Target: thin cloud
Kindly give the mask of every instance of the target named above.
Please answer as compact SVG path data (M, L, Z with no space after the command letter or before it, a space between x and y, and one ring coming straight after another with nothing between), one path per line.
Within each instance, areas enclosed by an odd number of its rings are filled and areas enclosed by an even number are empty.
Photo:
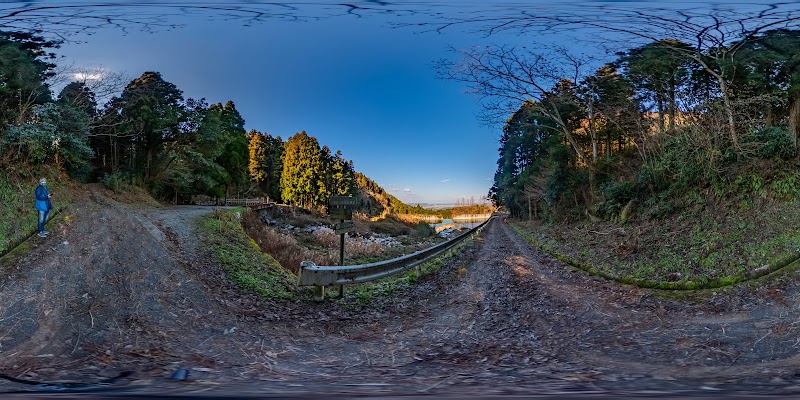
M105 74L101 72L79 72L73 74L73 78L78 81L85 81L100 80L104 78Z
M446 183L451 181L451 179L450 178L446 178L442 180L441 179L440 183Z

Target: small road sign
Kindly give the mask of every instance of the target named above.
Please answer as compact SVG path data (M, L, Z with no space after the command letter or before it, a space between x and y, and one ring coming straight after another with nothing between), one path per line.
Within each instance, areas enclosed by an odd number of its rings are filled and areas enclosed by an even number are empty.
M330 214L331 218L335 219L344 220L352 220L352 213L353 215L352 209L348 208L330 208Z
M354 206L357 204L357 200L355 197L345 196L331 196L329 203L332 206Z
M355 197L343 196L332 196L329 201L330 207L329 213L332 218L343 220L352 220L353 208L356 205L357 201Z
M352 221L342 221L344 222L336 223L334 226L335 234L340 235L340 234L344 234L350 232L354 230L354 222Z

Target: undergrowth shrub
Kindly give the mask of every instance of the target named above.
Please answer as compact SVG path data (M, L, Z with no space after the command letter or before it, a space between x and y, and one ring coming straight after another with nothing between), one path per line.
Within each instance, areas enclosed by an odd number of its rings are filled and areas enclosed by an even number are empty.
M800 173L796 172L784 175L773 180L769 185L770 190L778 197L786 199L791 199L800 197Z
M130 173L119 171L111 174L105 173L102 179L102 182L105 187L117 193L132 190L132 188L138 184L141 184L140 180L135 179Z
M372 231L376 233L387 234L393 236L409 235L415 231L410 226L398 220L393 216L388 216L390 217L377 221L370 221L366 223Z
M105 187L115 192L120 192L122 185L122 180L119 174L105 174L102 179L102 182Z
M656 190L665 189L674 194L679 194L702 183L713 182L724 171L726 163L725 155L729 148L727 141L722 132L709 131L698 126L692 126L679 131L665 143L661 152L651 161L645 165L639 175L639 181L643 184Z
M414 225L414 235L420 237L429 237L435 235L435 229L431 227L428 223L423 222L419 222Z
M743 137L741 141L742 146L749 149L755 157L762 158L774 158L788 159L798 155L791 137L787 131L779 127L770 126L755 130L755 131L749 135Z
M756 194L763 197L767 194L766 188L767 188L764 178L756 173L749 173L738 176L734 182L734 186L737 192L741 194L748 193Z
M628 181L621 182L607 182L601 185L599 189L603 199L595 204L595 211L599 214L605 216L617 216L627 204L636 197L636 192L634 184Z

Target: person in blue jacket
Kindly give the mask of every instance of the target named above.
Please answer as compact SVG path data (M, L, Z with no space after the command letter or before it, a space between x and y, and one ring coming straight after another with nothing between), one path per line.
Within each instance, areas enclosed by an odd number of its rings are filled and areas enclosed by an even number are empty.
M48 232L44 230L45 223L47 222L48 213L52 208L51 200L52 194L50 194L47 188L47 183L46 178L42 177L39 181L39 185L35 191L35 205L38 212L38 236L43 237L47 236Z

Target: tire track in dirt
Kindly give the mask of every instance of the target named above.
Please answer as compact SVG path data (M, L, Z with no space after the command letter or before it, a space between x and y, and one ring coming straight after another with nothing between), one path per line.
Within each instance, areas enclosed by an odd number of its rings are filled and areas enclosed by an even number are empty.
M491 222L479 237L465 244L446 266L408 290L363 308L350 308L332 300L321 304L269 302L238 290L205 255L190 221L212 209L184 207L136 207L117 203L95 188L89 188L86 201L76 205L55 232L0 279L0 370L29 378L71 379L113 375L123 370L135 370L138 382L151 391L209 390L201 383L176 387L161 379L178 368L190 368L197 382L213 382L217 390L268 393L542 393L568 390L627 389L680 390L708 385L789 385L797 382L798 290L793 277L755 289L736 288L696 301L668 299L650 291L603 281L573 269L537 250L500 221ZM10 384L0 382L0 392Z
M758 290L739 287L708 294L701 301L673 300L664 297L660 292L616 284L593 278L552 259L527 243L508 229L502 229L503 241L513 242L518 254L524 254L524 259L512 266L515 271L524 271L525 280L544 289L556 302L551 305L534 301L526 304L540 310L558 343L567 335L561 353L586 366L593 366L610 380L646 378L664 381L680 380L710 384L738 382L753 384L788 382L796 382L795 369L797 362L797 326L800 322L796 283L774 282ZM781 294L780 304L759 294L776 291ZM554 306L566 313L548 312ZM525 284L516 283L515 287L522 288Z
M796 375L799 316L796 284L777 282L755 291L737 287L711 296L702 301L676 300L661 296L658 292L609 282L589 276L552 258L531 245L503 224L494 221L466 253L462 265L458 260L431 279L412 290L404 305L393 309L393 317L404 320L403 324L392 325L394 341L385 341L385 350L394 350L401 344L412 359L393 371L397 378L429 374L429 378L419 384L438 381L436 389L452 391L475 386L492 388L503 387L511 391L546 387L567 388L583 385L590 388L676 390L696 390L701 387L745 387L790 385L799 381ZM784 293L779 304L758 294L765 291Z
M187 261L176 256L175 246L157 226L158 218L152 219L151 207L141 208L118 203L97 187L87 187L84 201L74 205L62 221L51 226L52 234L46 239L36 238L35 250L18 260L13 272L0 277L0 369L5 374L43 380L95 378L99 376L113 376L124 370L134 370L139 381L148 383L167 376L176 369L182 367L218 370L230 360L240 360L232 351L220 352L221 348L238 349L238 338L225 334L225 330L237 325L238 318L229 311L229 304L217 300L199 277L201 271L186 269ZM3 381L0 387L10 385Z

